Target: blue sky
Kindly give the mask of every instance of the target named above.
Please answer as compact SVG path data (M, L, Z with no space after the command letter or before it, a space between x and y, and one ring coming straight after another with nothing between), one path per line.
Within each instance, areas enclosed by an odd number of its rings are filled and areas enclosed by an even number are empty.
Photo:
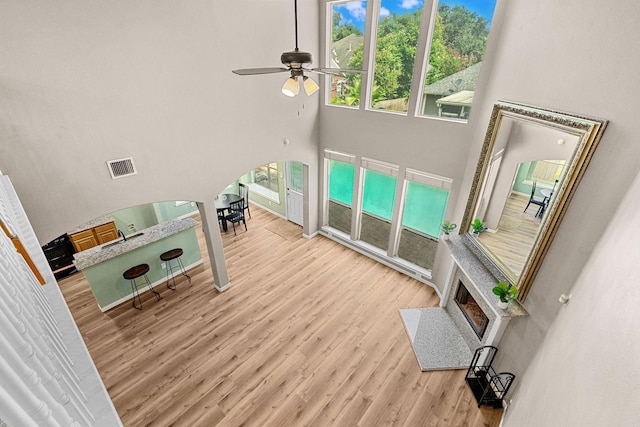
M342 14L343 18L343 23L351 23L362 31L364 31L364 23L366 12L366 3L363 1L352 1L347 3L334 4L334 9ZM461 5L485 18L490 22L495 6L496 0L440 0L440 3L447 4L452 6ZM399 15L412 12L419 8L423 7L423 0L382 0L380 14L381 18L390 14L395 13Z

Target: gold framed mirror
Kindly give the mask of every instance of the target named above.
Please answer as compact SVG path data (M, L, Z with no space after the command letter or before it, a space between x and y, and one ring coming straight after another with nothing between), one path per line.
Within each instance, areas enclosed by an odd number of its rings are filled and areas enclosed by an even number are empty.
M576 188L608 123L604 120L505 101L499 101L494 106L473 180L460 231L472 245L483 253L508 281L519 288L518 299L522 302L526 297L537 272L549 248ZM472 232L472 222L477 219L482 220L482 232Z

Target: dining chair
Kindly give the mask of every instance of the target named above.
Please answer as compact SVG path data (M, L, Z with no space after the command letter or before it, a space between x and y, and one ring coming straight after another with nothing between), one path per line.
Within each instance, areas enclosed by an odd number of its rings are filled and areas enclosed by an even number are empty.
M231 222L233 227L234 235L238 235L236 233L235 224L242 222L245 227L245 231L247 231L247 228L244 213L244 199L240 199L239 201L231 203L228 211L230 212L226 215L224 217L227 222Z
M544 199L540 199L535 197L536 187L536 181L533 181L531 193L529 200L524 210L524 212L526 212L530 205L533 204L537 206L538 206L538 211L536 212L536 216L541 216L541 214L546 206L545 200Z
M249 217L251 219L251 215L249 205L249 200L248 196L249 192L249 189L247 185L242 183L238 183L239 189L239 196L243 198L244 200L244 210L248 211Z

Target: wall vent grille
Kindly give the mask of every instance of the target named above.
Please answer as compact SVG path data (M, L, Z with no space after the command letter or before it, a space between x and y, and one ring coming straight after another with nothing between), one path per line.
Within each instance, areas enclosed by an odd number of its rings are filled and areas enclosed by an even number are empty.
M116 179L137 174L134 163L132 157L120 159L107 161L107 163L112 179Z

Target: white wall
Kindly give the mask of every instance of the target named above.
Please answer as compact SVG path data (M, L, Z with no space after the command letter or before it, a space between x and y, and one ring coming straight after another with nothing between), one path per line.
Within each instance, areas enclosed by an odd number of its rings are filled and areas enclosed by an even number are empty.
M2 0L0 19L0 167L13 180L41 244L97 216L131 206L163 200L209 200L238 176L261 164L281 160L299 160L311 166L313 176L317 176L317 96L288 98L279 93L287 73L248 77L231 74L234 68L280 66L280 53L294 49L293 3L288 0L258 1L240 0L175 2L164 0L89 2L82 0L47 2L31 0ZM317 9L306 3L299 6L300 45L318 56ZM133 156L139 175L111 181L105 161ZM317 208L317 194L310 194L314 212ZM291 142L286 147L282 142L285 137Z
M640 246L635 232L630 232L629 224L640 224L640 174L638 176L590 257L571 292L572 296L568 305L562 308L521 380L520 391L506 413L504 426L640 426L640 388L636 385L640 374L640 336L637 331L640 320L640 272L635 266L640 258Z

